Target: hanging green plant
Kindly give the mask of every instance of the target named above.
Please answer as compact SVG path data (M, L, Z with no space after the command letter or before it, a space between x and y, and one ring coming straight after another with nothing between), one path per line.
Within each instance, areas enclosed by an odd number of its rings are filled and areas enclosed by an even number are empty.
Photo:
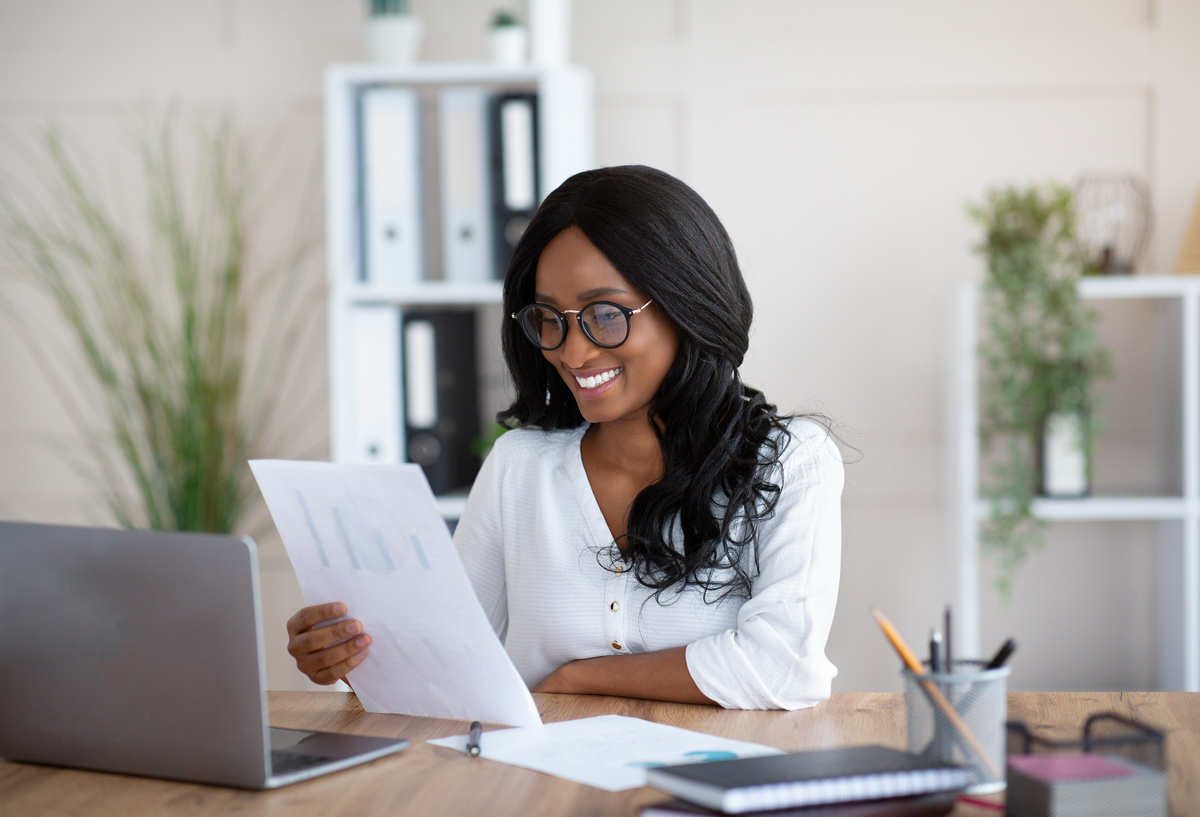
M1096 314L1084 307L1076 288L1087 261L1077 241L1071 191L1062 185L1049 184L1021 189L1009 187L989 191L982 203L967 206L971 216L984 228L985 238L976 249L986 258L987 272L982 291L984 333L978 350L981 363L981 445L985 452L1004 446L983 489L992 511L981 532L982 545L998 562L996 588L1005 599L1010 598L1015 574L1031 552L1042 545L1044 523L1033 514L1033 501L1043 485L1039 457L1047 424L1051 417L1071 416L1081 418L1080 444L1089 470L1093 443L1098 429L1096 381L1112 374L1108 354L1097 342L1094 330Z
M298 241L270 262L251 268L248 242L253 223L248 212L249 178L247 151L230 118L197 132L188 152L179 145L176 117L169 113L157 123L145 119L132 138L144 186L144 212L131 218L108 203L59 128L47 127L43 139L45 165L36 190L7 183L0 187L0 242L14 270L54 303L82 359L82 370L71 368L73 356L53 347L54 333L29 323L13 304L0 302L18 326L82 435L88 453L74 462L102 493L115 520L126 527L221 532L234 532L256 494L245 460L294 448L297 417L316 408L323 395L308 386L292 392L313 346L312 320L305 314L306 295L317 295L293 277L313 249L312 239ZM252 347L249 327L251 302L269 315ZM197 165L189 169L180 156L195 154ZM135 189L139 179L120 179Z

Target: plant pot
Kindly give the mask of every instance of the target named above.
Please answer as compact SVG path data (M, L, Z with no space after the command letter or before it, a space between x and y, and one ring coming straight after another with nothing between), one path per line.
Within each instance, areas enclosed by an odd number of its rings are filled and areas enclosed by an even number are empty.
M1087 446L1088 421L1084 412L1055 412L1048 415L1044 423L1039 440L1039 460L1041 480L1040 492L1043 496L1064 498L1085 496L1090 492Z
M489 34L489 48L492 61L500 65L509 66L522 66L528 62L528 35L526 29L522 26L501 26L490 29Z
M397 64L409 64L417 61L423 32L423 24L419 18L409 15L370 16L364 24L364 42L368 59L373 62Z

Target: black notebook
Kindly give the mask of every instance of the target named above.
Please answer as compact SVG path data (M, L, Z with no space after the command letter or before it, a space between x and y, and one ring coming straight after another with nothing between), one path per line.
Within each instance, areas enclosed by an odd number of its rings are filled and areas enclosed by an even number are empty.
M967 772L963 768L882 746L859 746L845 748L653 768L646 770L649 785L688 801L728 813L741 813L753 811L846 802L959 790L967 786Z
M847 803L820 805L743 813L742 817L942 817L952 812L957 802L957 790L929 794ZM725 813L677 799L641 807L640 817L696 817L720 815Z

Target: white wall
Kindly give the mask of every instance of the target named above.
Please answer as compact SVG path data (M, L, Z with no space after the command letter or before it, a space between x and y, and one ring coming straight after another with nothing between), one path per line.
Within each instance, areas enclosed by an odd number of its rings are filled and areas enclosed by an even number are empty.
M1174 262L1200 181L1199 5L1194 2L741 2L576 3L576 53L598 73L601 161L658 163L693 183L722 213L739 249L758 305L758 322L745 373L784 408L822 407L845 425L845 438L864 454L847 472L844 582L829 653L843 671L840 689L894 688L895 657L885 648L866 610L878 604L912 640L921 641L949 596L946 569L944 403L948 290L955 280L980 276L981 264L969 249L980 237L963 210L991 185L1074 178L1086 169L1130 170L1147 178L1153 188L1157 225L1145 267L1156 270ZM1013 687L1141 688L1155 685L1154 528L1132 525L1061 526L1027 566L1008 609L988 590L982 641L989 648L1011 634L1022 644L1014 663ZM1131 469L1150 473L1137 487L1151 493L1160 481L1162 441L1155 394L1119 388L1137 379L1144 360L1125 356L1120 382L1113 389L1099 487L1127 482ZM1115 343L1155 334L1156 311L1144 311L1105 337Z
M258 257L270 259L305 239L317 239L311 256L295 270L297 292L310 293L323 282L323 232L322 75L327 63L361 59L360 26L362 7L352 0L257 0L191 3L174 0L110 0L99 2L0 0L0 184L34 184L32 164L40 131L50 121L60 124L87 158L106 195L119 207L132 212L141 192L128 187L121 172L136 170L125 135L144 112L178 104L186 136L192 115L211 120L223 110L232 111L250 138L259 193L250 206L257 226L251 239ZM111 524L100 491L70 464L80 443L50 381L31 358L16 325L0 312L0 518L84 524ZM259 509L247 523L260 541L270 685L279 689L306 684L285 653L284 620L300 603L299 591L281 545ZM328 457L328 410L323 297L310 297L306 309L315 344L305 345L306 378L286 394L299 416L298 428L273 452L278 456ZM52 331L58 324L46 302L3 271L0 275L0 294L15 301L33 325ZM59 373L69 380L78 368L73 355L64 355ZM268 304L262 304L253 321L260 326L273 318ZM55 341L70 350L65 333Z
M836 4L802 0L577 0L573 5L573 54L597 75L599 160L656 164L693 184L720 212L739 250L759 310L745 376L785 410L823 409L843 425L843 437L864 454L846 473L844 583L829 653L842 670L836 689L899 689L895 661L867 613L879 605L913 641L921 640L947 600L944 403L948 290L954 281L981 274L970 248L979 236L963 211L991 185L1072 178L1085 169L1119 169L1140 172L1153 186L1156 223L1147 268L1173 264L1200 182L1200 5L1196 0L977 0L853 0ZM325 63L358 59L361 4L352 0L234 0L204 4L143 0L82 3L0 1L0 129L23 135L51 117L68 123L102 161L120 145L111 117L147 98L178 99L190 110L231 106L260 140L281 134L289 148L270 157L281 166L278 211L312 198L304 181L320 158L320 75ZM1015 688L1146 688L1155 685L1154 529L1133 525L1061 527L1025 569L1011 607L985 604L983 644L1014 635L1022 644L1013 662ZM23 352L10 323L0 316L0 517L82 521L97 517L94 492L53 457L41 436L68 434L53 393ZM1133 473L1163 482L1164 425L1138 419L1163 414L1154 394L1128 397L1142 373L1126 368L1109 401L1111 418L1102 480L1118 485ZM427 26L426 58L479 59L486 53L483 27L494 3L477 0L414 1ZM263 550L274 687L296 686L278 632L299 597L279 545L267 536ZM1155 334L1160 315L1140 309L1105 334L1113 343ZM0 138L0 173L24 175L22 159ZM307 436L325 440L327 414L314 411ZM1 285L38 309L44 308L9 282ZM310 370L323 380L325 361L317 354Z

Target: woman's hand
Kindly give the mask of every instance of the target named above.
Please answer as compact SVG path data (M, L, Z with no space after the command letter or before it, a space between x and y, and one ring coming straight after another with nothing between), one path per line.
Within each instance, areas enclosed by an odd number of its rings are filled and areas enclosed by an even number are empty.
M345 603L337 602L302 608L286 622L289 636L288 651L296 661L298 669L316 684L328 685L337 682L367 657L371 636L362 632L362 623L355 619L348 619L332 624L325 623L343 617L348 613Z

